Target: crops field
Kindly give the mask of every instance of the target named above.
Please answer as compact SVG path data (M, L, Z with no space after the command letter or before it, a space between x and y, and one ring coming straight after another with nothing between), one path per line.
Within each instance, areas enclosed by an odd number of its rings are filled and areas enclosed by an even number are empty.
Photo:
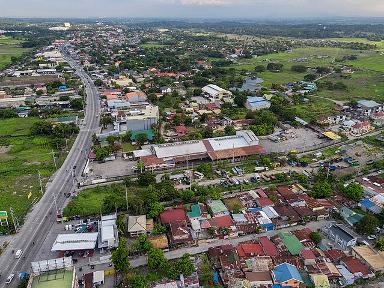
M0 36L0 69L4 68L7 65L11 62L11 58L14 57L19 57L29 49L21 48L20 45L23 42L20 40L14 39L10 37Z

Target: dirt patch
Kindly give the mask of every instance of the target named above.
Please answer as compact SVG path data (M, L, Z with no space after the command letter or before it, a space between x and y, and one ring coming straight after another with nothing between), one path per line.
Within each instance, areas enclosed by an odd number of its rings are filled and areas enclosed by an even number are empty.
M9 146L0 146L0 154L5 153L7 153L11 150L12 146L11 145Z

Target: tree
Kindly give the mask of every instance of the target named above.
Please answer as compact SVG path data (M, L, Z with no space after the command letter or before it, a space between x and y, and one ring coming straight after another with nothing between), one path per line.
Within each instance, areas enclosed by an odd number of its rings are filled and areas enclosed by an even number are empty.
M146 253L153 247L151 243L148 240L147 235L141 234L143 235L139 235L139 236L135 242L134 244L136 251L142 253Z
M354 182L354 183L349 184L348 186L343 189L344 194L350 199L357 201L361 199L364 194L364 190L362 186L359 184Z
M257 65L255 68L255 72L260 73L265 71L265 66L263 65Z
M213 272L211 266L210 267L210 262L207 256L204 254L202 257L202 264L200 277L199 277L204 287L210 287L213 278L212 277Z
M31 134L34 135L41 135L45 136L52 135L53 133L53 125L51 122L45 121L40 121L33 123L33 125L31 127Z
M138 182L139 186L146 187L147 187L156 183L156 178L154 174L148 171L142 172L144 173L139 174L138 178Z
M146 278L141 275L136 275L138 274L131 276L128 281L129 285L129 287L134 288L147 288L148 286L148 284Z
M157 248L154 248L150 249L147 255L148 263L148 268L152 270L153 271L166 271L166 267L168 266L168 260L166 259L162 250Z
M376 247L381 251L384 251L384 237L380 237L377 241L376 243Z
M303 65L292 65L291 67L291 71L299 73L303 73L307 71L307 67Z
M110 155L110 152L108 148L106 147L99 147L101 148L97 148L95 149L96 159L98 161L102 161Z
M95 86L98 86L99 87L103 85L103 81L100 79L96 79L94 82Z
M118 139L118 137L113 135L109 135L108 137L107 135L106 141L107 141L109 145L113 145Z
M280 63L276 63L272 62L270 63L268 63L267 68L267 70L274 72L280 72L282 70L283 66L284 65Z
M213 172L211 171L213 171L212 164L210 163L203 163L201 164L195 169L199 172L203 174L207 177L208 177L212 176Z
M147 214L149 218L153 218L157 217L164 211L164 207L161 203L157 202L154 202L149 205L149 210L148 214Z
M73 99L70 101L70 105L72 109L79 111L79 110L83 110L84 106L84 102L83 99L81 99L77 98L79 99Z
M143 133L141 133L137 135L136 140L137 144L140 146L141 146L148 141L148 137L147 134Z
M317 76L314 74L308 74L304 76L304 80L310 82L316 80Z
M111 115L103 115L100 121L100 123L103 127L104 129L108 127L107 126L110 124L113 124L113 119Z
M369 214L367 215L366 215L358 222L355 225L356 230L360 233L370 235L375 233L376 232L376 228L378 227L380 223L378 219L374 216Z
M154 226L154 230L153 228L152 234L157 235L165 234L167 230L168 229L164 226L158 223L155 223Z
M113 251L112 252L111 260L116 270L121 273L126 273L128 270L130 266L129 258L129 254L128 250L126 246L126 239L122 238L120 238L118 247Z
M194 264L192 262L188 253L185 253L179 261L178 260L177 267L179 268L180 274L182 274L185 276L190 276L195 270Z
M224 129L225 135L234 135L236 134L236 130L235 130L234 126L228 125L227 127L226 125Z
M320 182L316 182L313 186L311 196L315 198L326 198L331 196L332 194L332 187L328 182L324 181L318 181Z
M314 232L314 231L310 233L310 238L314 243L319 244L321 242L322 238L321 234L318 232Z
M124 143L128 143L131 142L132 135L132 131L128 130L125 134L121 135L121 139Z
M18 117L18 115L15 110L11 109L0 109L0 119L14 118Z
M234 103L239 107L244 107L247 100L247 96L243 94L239 94L234 97Z

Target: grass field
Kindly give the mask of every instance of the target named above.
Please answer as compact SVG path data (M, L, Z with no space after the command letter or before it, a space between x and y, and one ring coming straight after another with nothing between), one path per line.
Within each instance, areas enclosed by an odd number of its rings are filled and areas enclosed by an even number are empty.
M28 49L22 48L19 47L20 43L22 43L22 41L20 40L14 39L10 37L0 36L0 69L4 68L7 65L11 62L11 58L13 57L17 57L21 56L24 52L28 51Z
M50 138L29 135L30 128L39 118L28 117L30 118L17 118L0 120L0 210L8 210L12 206L20 222L31 207L32 203L38 200L41 197L38 174L38 170L41 173L44 185L55 170L53 159L51 152ZM65 159L65 154L56 159L59 164ZM30 192L32 193L31 198L27 199ZM7 136L3 135L11 135L11 137ZM56 158L60 155L56 154Z

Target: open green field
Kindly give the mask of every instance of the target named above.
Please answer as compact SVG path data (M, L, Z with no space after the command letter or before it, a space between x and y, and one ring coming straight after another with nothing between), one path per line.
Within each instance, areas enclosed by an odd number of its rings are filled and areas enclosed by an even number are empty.
M55 170L53 159L51 152L50 137L32 136L29 133L31 125L40 119L30 117L28 118L16 118L0 120L0 210L7 210L9 213L9 208L13 207L15 214L21 222L33 203L41 197L38 174L40 170L43 180L44 185ZM60 164L66 156L64 155L56 161ZM27 199L30 192L32 193L31 198Z
M23 48L19 47L22 42L21 40L14 39L10 37L0 36L0 69L4 68L7 65L11 62L11 58L14 57L18 57L22 55L24 53L28 51L28 49Z
M290 71L293 65L303 65L311 67L325 66L329 66L334 63L336 58L341 58L348 55L357 54L359 51L339 48L317 47L307 47L305 48L300 48L290 51L273 54L264 55L250 59L246 59L240 60L238 64L229 66L238 70L254 71L256 65L262 65L266 67L269 62L277 62L283 64L284 66L282 71L278 73L266 71L258 74L265 81L264 85L268 87L273 83L280 84L301 80L307 73L299 73ZM377 53L369 51L363 53Z

